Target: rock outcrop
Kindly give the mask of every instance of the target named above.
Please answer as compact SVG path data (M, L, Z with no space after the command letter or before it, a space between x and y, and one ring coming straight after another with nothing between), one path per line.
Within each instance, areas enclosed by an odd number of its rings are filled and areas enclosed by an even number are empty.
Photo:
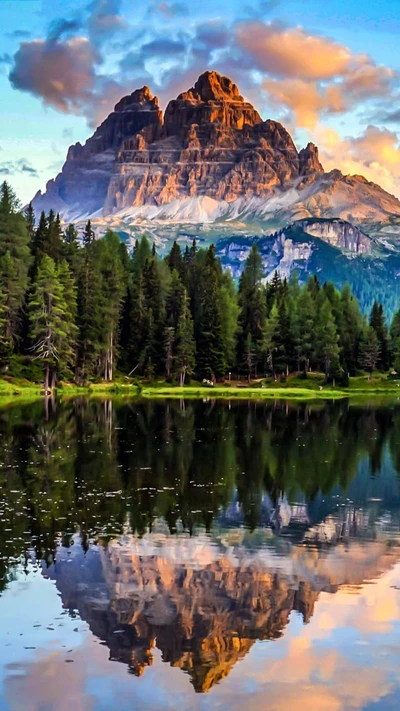
M346 221L338 218L326 219L309 218L304 220L299 220L271 235L257 239L266 279L271 280L276 269L282 277L289 278L294 268L301 274L307 273L313 253L318 250L319 240L343 252L349 257L371 253L372 245L371 239L357 227ZM239 278L255 238L244 241L240 238L233 237L228 239L223 239L217 242L217 255L222 261L224 267L229 268L234 278ZM315 270L319 271L320 265L314 263ZM344 258L344 265L349 261Z
M364 254L371 252L371 241L369 237L362 232L359 228L344 220L339 219L325 220L310 220L297 221L296 226L301 229L307 234L317 237L334 246L357 254Z
M319 174L325 173L323 167L319 160L319 154L317 146L312 143L308 143L307 147L299 151L299 172L301 176L310 177L315 177Z
M137 90L117 103L114 110L87 141L84 145L77 143L69 148L67 158L61 173L53 180L48 181L44 195L39 191L33 200L36 211L53 209L59 212L65 219L73 220L102 210L104 205L117 151L125 138L146 129L152 128L154 137L162 124L162 112L158 105L158 99L152 96L147 86Z

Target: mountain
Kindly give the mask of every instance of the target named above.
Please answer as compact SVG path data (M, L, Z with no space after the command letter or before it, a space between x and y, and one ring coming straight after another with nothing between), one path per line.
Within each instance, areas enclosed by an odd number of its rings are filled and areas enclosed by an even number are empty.
M361 176L344 176L337 169L326 174L319 160L317 147L311 143L299 152L287 130L277 121L262 119L257 110L240 95L238 87L228 78L208 71L201 75L193 87L168 103L164 116L147 86L120 100L113 111L83 146L79 142L70 148L62 172L47 184L45 193L38 192L33 201L36 210L55 208L67 220L78 220L94 214L98 221L134 227L143 222L165 224L229 223L243 229L243 224L255 223L275 229L295 220L313 217L341 218L359 224L391 223L400 217L400 201Z
M257 110L240 95L238 87L228 78L207 70L194 85L169 103L164 114L146 86L121 99L113 111L83 146L79 142L70 148L61 173L33 198L35 211L54 209L67 221L74 221L81 229L90 216L99 237L110 227L130 244L145 232L156 243L159 253L164 253L176 238L183 246L196 238L204 246L213 241L224 264L238 277L252 242L258 238L267 277L276 269L288 276L295 267L302 278L316 271L322 279L331 277L339 287L348 280L365 310L369 309L374 298L380 298L391 315L400 301L400 201L361 176L344 176L338 169L325 173L319 159L318 148L312 143L298 151L288 131L277 121L262 119Z
M177 201L184 201L206 196L216 203L231 204L240 198L267 197L277 188L287 189L296 181L308 182L306 172L312 166L307 149L300 157L290 136L284 127L274 121L263 121L257 111L240 96L238 89L228 78L208 72L200 77L194 87L168 104L161 131L155 134L151 129L124 141L119 149L104 208L105 214L132 208L155 206L159 208ZM309 175L322 171L319 161Z
M274 272L278 270L282 277L288 277L295 270L303 283L309 274L317 274L320 282L331 281L340 289L348 282L356 296L364 313L369 312L375 299L384 305L385 311L390 318L398 308L400 301L400 253L372 238L350 223L340 219L327 219L309 218L305 220L299 220L272 234L260 236L249 233L220 238L216 243L216 253L225 268L230 270L235 280L239 278L253 243L257 243L262 259L266 281L272 279Z
M244 529L232 529L213 539L202 533L191 537L169 535L162 521L155 522L155 530L140 537L127 533L110 541L107 547L92 546L85 552L77 539L69 549L58 546L55 564L42 573L55 582L65 609L78 612L81 619L87 622L91 631L110 651L110 659L128 665L130 672L140 677L153 664L155 647L161 651L162 661L187 673L196 692L205 693L227 676L258 640L276 640L284 635L292 612L300 613L305 624L311 620L322 592L334 594L344 587L359 595L365 582L378 578L399 561L399 539L393 527L388 531L379 527L376 538L364 546L361 539L371 521L366 512L350 507L344 517L331 516L308 530L302 543L297 546L272 539L258 528L243 546ZM297 512L289 507L289 518Z

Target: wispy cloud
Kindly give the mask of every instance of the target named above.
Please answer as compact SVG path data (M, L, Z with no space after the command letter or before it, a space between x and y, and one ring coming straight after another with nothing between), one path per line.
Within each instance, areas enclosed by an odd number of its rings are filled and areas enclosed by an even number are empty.
M22 158L14 161L6 161L0 162L0 175L5 176L12 176L18 174L25 174L31 177L38 177L38 171L32 166L28 160Z

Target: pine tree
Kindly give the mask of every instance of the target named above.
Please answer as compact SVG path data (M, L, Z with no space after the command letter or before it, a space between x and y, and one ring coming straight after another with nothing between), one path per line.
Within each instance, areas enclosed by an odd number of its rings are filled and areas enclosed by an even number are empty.
M314 301L318 298L319 293L320 289L320 284L317 276L315 275L310 275L307 281L307 283L306 287L309 291Z
M62 285L58 277L55 263L51 258L45 255L39 264L28 303L29 321L30 327L29 334L32 345L30 349L34 357L42 360L45 366L45 392L48 392L51 374L53 386L55 381L55 376L60 358L68 338L68 308L64 298Z
M90 242L85 244L83 250L82 261L78 278L78 322L79 334L78 341L79 345L78 352L79 379L84 382L93 375L99 373L100 367L100 349L101 335L103 331L103 314L101 306L104 298L100 262L96 248L99 242Z
M146 313L146 318L144 353L145 354L144 363L145 368L144 371L145 375L149 380L155 377L155 363L159 361L160 357L157 329L156 328L152 309L150 308Z
M175 330L174 326L167 326L165 329L165 344L164 342L165 350L165 374L168 380L171 377L173 365L174 357Z
M339 374L339 356L340 352L339 343L339 338L336 325L329 300L325 297L321 307L319 308L316 329L317 355L327 378L332 374Z
M43 210L40 215L39 223L34 234L32 248L32 252L35 260L35 264L34 271L36 271L37 265L38 263L46 252L48 229L48 225L45 212Z
M26 221L27 230L31 247L33 246L35 234L35 225L36 221L35 217L35 213L31 201L24 212L24 216Z
M365 326L361 336L358 362L360 367L368 371L371 377L372 372L376 369L381 354L379 341L375 329L371 326Z
M390 346L391 362L393 362L396 372L400 372L400 308L395 314L392 320L390 328Z
M59 214L55 215L54 211L50 210L47 218L44 212L41 213L39 224L33 236L32 244L32 248L35 259L34 274L38 264L44 255L51 257L57 264L62 259L64 254L63 233Z
M146 262L143 272L145 299L146 311L151 313L151 317L148 321L146 341L146 360L151 360L151 367L154 372L162 372L164 367L163 348L165 321L165 298L161 275L161 266L156 257L153 257Z
M48 216L48 237L47 235L48 243L46 249L46 254L52 258L57 264L64 256L64 250L63 237L64 237L59 214L55 215L51 209Z
M222 338L227 367L230 369L235 365L236 357L237 336L238 326L238 320L240 309L238 303L237 294L232 276L229 272L224 272L222 276L219 305L220 305L221 320Z
M0 258L0 277L4 294L4 316L6 323L6 332L7 340L13 344L12 351L18 342L18 336L21 328L22 314L20 313L21 303L21 296L18 289L18 267L17 260L13 259L8 251Z
M98 247L96 251L100 252L100 263L101 279L103 287L101 304L99 306L102 312L102 332L99 336L100 355L105 381L112 381L114 369L118 353L118 331L123 299L126 293L123 278L123 265L121 260L120 241L119 236L109 230L102 241L98 243Z
M265 367L265 370L272 372L274 378L276 377L275 360L275 351L276 343L275 338L279 328L279 313L277 304L274 303L264 326L261 347L261 352L263 356L263 363Z
M140 241L136 241L136 244L132 260L132 273L135 277L139 272L139 271L143 270L146 264L151 258L151 247L148 238L144 234Z
M8 366L9 359L12 353L13 348L13 344L7 328L7 293L4 288L0 284L0 366Z
M63 289L63 298L65 302L66 309L65 332L65 337L60 345L59 354L60 371L66 374L74 370L76 365L77 347L78 328L76 324L77 318L77 287L66 260L65 259L60 262L57 271L57 276Z
M128 356L129 370L130 374L137 371L141 372L145 363L146 355L146 324L147 326L145 296L143 272L139 271L137 275L133 278L132 291L132 305L129 318L130 330L128 345Z
M251 377L254 365L255 352L254 345L252 341L251 333L248 333L246 337L245 348L245 356L246 360L247 370L248 383L250 384L251 380Z
M182 273L183 263L182 257L181 250L179 246L175 240L169 254L166 258L167 263L171 271L175 270L181 277Z
M185 289L177 270L173 269L171 276L166 302L166 320L167 324L172 326L175 330L177 328L182 306L182 302Z
M67 227L64 233L64 240L67 245L69 245L73 244L73 245L77 244L78 240L79 233L78 232L74 225L70 223Z
M263 271L262 260L257 245L253 244L245 265L239 284L239 292L238 296L240 309L239 320L238 353L238 362L243 365L247 363L246 351L247 335L251 334L251 340L255 349L255 366L260 361L262 348L262 344L267 312L264 287L262 283L263 275Z
M95 240L95 233L92 227L91 220L88 220L83 235L83 245L86 246L90 246Z
M80 262L82 255L82 250L79 241L79 235L77 230L73 224L69 224L66 229L63 236L64 244L63 251L66 259L75 278L77 278L80 270Z
M281 289L282 283L280 275L278 271L275 271L273 275L272 279L268 286L268 296L270 297L274 297L279 294Z
M192 374L195 366L195 353L196 347L194 337L193 321L190 312L188 296L186 290L184 292L180 317L177 331L175 364L177 372L179 376L179 385L183 387L187 376Z
M356 375L358 351L363 325L363 323L358 302L352 294L349 286L347 283L343 288L341 295L342 323L339 333L340 339L339 343L341 351L341 357L345 371L352 375Z
M289 310L289 303L283 292L276 300L273 306L269 317L266 322L263 333L262 351L263 351L265 365L272 370L275 378L276 373L288 374L294 358L295 352L294 330L293 329L291 316Z
M375 331L378 341L380 352L377 366L379 370L386 371L390 365L390 351L389 346L388 331L382 305L374 301L370 317L370 325Z
M197 367L201 377L211 379L222 377L226 371L226 355L224 351L220 305L221 267L215 256L215 250L212 244L207 252L201 287L200 304L200 314L197 347Z
M397 348L393 354L393 366L396 372L396 373L400 373L400 349L398 346Z
M304 364L304 370L306 374L309 371L310 363L315 357L316 342L315 341L315 321L316 317L314 301L309 290L305 288L300 291L297 303L296 319L295 324L295 338L296 344L295 348L297 353L298 365Z
M182 272L181 277L184 285L189 294L190 288L191 264L191 253L189 249L188 245L186 245L184 254L182 258Z
M0 188L0 281L6 297L6 308L5 312L7 341L12 343L14 348L19 341L22 327L23 316L22 312L28 287L29 272L31 260L29 243L30 239L25 218L19 211L20 205L9 185L5 181Z

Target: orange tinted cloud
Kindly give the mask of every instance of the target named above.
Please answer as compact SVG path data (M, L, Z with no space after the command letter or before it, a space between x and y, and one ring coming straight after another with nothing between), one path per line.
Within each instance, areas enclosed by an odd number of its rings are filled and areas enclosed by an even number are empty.
M253 22L240 24L237 29L237 40L242 50L252 61L257 69L265 74L262 86L271 102L277 107L289 109L296 124L301 127L310 128L316 125L321 116L329 114L345 113L361 103L372 99L388 97L392 91L397 74L393 69L377 64L366 54L355 54L348 48L328 38L310 33L301 27L291 28L274 23Z
M323 88L319 88L316 82L309 82L299 79L284 79L279 81L274 79L266 79L263 83L263 88L267 91L270 101L278 106L284 106L292 111L296 125L300 127L313 128L318 121L321 113L342 113L346 108L340 86L332 84Z
M361 136L348 140L347 142L351 155L359 160L362 160L365 165L368 166L376 162L395 167L400 167L400 153L399 142L397 134L389 130L372 125L369 125Z
M335 168L340 168L344 174L362 174L368 179L380 185L389 192L398 196L400 195L400 149L398 136L393 132L370 124L360 136L347 138L343 140L338 135L331 131L326 131L322 128L316 128L319 134L322 160L327 171Z
M369 57L364 57L349 71L345 77L343 84L343 91L354 100L358 100L367 99L372 96L381 97L389 95L392 89L394 80L397 78L397 74L394 70L383 65L376 65Z
M236 36L240 46L246 50L253 58L258 69L278 77L290 77L308 80L320 80L329 79L342 74L348 70L352 57L349 49L327 38L310 34L300 27L290 28L274 23L251 22L238 25Z

